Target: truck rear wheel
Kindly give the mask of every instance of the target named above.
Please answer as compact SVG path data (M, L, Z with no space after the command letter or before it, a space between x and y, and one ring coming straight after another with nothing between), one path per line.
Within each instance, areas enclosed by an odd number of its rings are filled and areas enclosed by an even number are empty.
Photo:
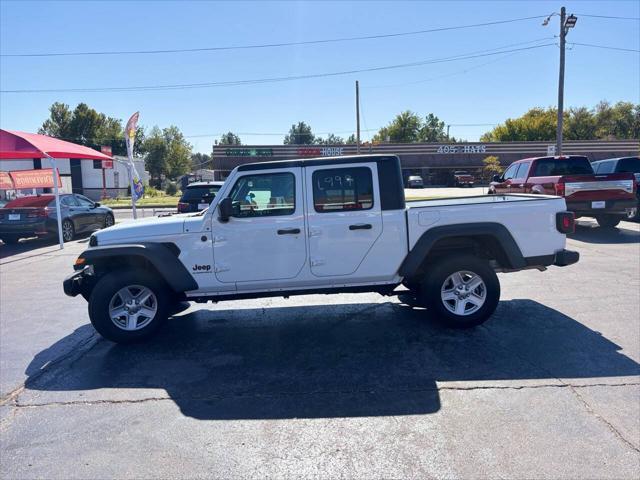
M605 228L615 228L620 222L622 220L622 216L608 215L600 215L595 217L600 227Z
M420 292L428 311L433 313L438 320L446 326L452 328L470 328L481 324L487 320L495 310L498 304L500 296L500 284L495 272L487 260L471 255L464 254L446 256L428 268L427 273L422 283Z
M88 311L91 322L96 330L105 338L117 343L131 343L145 340L155 334L167 318L169 313L169 295L164 285L151 275L143 271L131 270L123 272L110 272L100 279L93 289L89 299Z

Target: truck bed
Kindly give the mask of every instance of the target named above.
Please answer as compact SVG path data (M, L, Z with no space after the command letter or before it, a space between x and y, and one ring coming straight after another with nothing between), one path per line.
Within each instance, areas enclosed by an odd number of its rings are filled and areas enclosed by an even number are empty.
M512 234L513 238L525 257L541 256L562 250L565 245L565 236L556 229L556 213L567 210L564 198L547 195L513 194L505 195L489 195L414 201L407 201L407 214L409 250L413 247L422 234L428 230L437 227L456 224L496 223L505 226Z

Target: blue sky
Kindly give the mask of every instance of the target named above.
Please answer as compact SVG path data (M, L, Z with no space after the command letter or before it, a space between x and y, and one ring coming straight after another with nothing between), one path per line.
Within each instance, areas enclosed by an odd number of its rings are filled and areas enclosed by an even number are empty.
M0 126L7 129L36 131L48 114L48 107L57 100L74 106L82 101L106 114L124 119L138 109L145 127L178 125L197 151L210 152L214 136L202 136L230 130L241 133L243 144L282 143L282 136L250 135L246 133L284 133L296 121L307 121L315 132L336 132L345 137L355 129L354 80L360 80L363 130L376 129L388 123L398 112L409 109L423 115L433 112L451 126L451 135L474 141L490 127L464 127L457 124L495 124L535 106L555 106L557 98L558 47L550 46L511 54L343 76L253 85L180 90L121 92L6 93L0 95ZM55 52L168 49L287 42L403 32L549 14L564 5L579 18L567 41L640 49L640 22L588 17L579 14L640 17L640 1L561 2L203 2L146 1L142 2L17 2L2 0L0 4L0 50L1 54ZM557 42L558 16L543 28L540 18L501 25L390 38L277 48L170 54L56 57L2 57L0 65L0 90L105 87L211 82L342 71L428 60L539 40L523 46ZM565 106L592 106L601 100L640 102L640 54L569 45L567 53ZM366 140L374 131L362 133Z

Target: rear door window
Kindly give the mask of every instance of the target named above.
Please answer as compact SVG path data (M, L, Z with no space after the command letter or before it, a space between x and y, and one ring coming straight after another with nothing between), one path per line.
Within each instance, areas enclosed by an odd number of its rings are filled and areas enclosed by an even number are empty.
M373 183L371 170L367 167L351 167L347 168L324 169L314 171L312 175L314 208L318 213L327 213L343 211L366 210L373 208Z

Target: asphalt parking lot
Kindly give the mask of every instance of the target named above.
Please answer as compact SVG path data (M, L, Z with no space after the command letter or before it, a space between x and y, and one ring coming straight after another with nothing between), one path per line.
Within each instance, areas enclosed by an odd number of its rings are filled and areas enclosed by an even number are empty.
M61 252L54 244L38 240L0 248L0 386L3 402L0 408L1 478L56 478L295 477L637 478L640 467L640 225L623 222L617 230L607 232L586 219L568 241L568 248L581 252L581 261L572 267L500 275L503 298L493 319L473 331L448 331L431 322L426 311L407 307L397 299L370 294L295 297L199 305L177 315L153 342L134 346L117 346L98 337L88 322L84 299L63 296L61 284L88 238L73 241Z

